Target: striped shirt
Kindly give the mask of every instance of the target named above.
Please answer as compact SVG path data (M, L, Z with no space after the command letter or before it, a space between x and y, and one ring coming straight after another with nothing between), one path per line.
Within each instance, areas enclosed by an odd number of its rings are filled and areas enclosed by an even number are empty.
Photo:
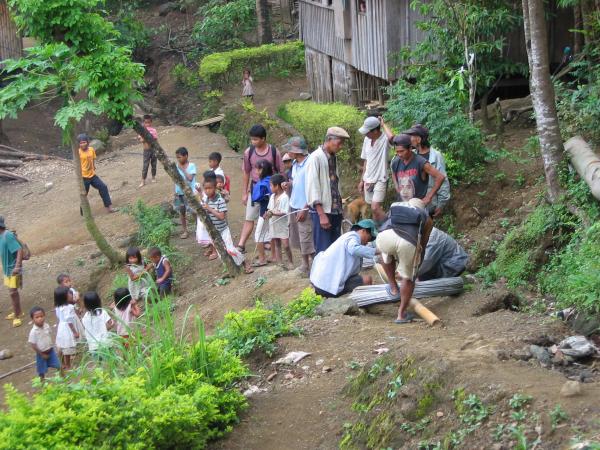
M226 213L228 209L225 199L219 194L217 194L211 198L204 196L203 201L211 208L221 213L222 212ZM226 219L224 220L219 219L209 212L208 211L208 215L216 229L221 232L228 228L228 225Z

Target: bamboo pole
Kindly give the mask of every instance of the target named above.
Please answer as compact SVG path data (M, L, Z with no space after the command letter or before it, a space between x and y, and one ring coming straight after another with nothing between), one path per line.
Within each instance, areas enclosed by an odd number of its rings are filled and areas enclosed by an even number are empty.
M588 184L592 194L596 199L600 200L600 157L594 153L586 141L580 136L576 136L565 142L565 149L569 152L570 156L571 162L574 167L583 180Z
M133 122L133 128L151 147L162 164L166 172L172 179L182 190L187 200L206 228L216 248L218 253L225 264L231 277L240 274L241 267L236 264L232 257L228 252L220 233L215 227L209 217L192 191L189 186L180 175L175 163L171 161L162 147L144 127L137 120Z
M416 314L426 321L430 326L434 326L440 323L441 321L437 316L415 298L410 299L409 307L412 307Z

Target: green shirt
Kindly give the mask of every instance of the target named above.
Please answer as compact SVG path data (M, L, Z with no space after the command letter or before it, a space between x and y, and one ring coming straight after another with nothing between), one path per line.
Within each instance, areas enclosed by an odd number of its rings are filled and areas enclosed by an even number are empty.
M7 230L0 235L0 255L2 263L3 272L5 276L11 276L17 259L17 253L21 246L12 232Z

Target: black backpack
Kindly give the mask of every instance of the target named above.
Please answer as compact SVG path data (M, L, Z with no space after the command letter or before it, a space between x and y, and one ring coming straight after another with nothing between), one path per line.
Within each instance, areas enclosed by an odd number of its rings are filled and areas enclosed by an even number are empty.
M280 173L280 168L278 167L277 160L277 150L275 146L270 144L269 145L270 150L271 148L271 152L273 163L273 169L274 173ZM248 159L250 162L252 157L255 152L255 147L254 145L250 145L249 150L249 154Z

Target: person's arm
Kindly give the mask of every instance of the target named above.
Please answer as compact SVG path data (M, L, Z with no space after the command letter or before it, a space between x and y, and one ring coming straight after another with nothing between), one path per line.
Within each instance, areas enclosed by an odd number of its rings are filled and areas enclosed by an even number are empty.
M306 168L306 190L307 204L315 209L319 217L320 226L324 229L332 228L329 219L322 206L321 199L319 169L319 160L315 154L309 161Z
M23 250L20 246L16 254L16 258L15 265L12 272L13 275L18 275L21 273L22 265Z
M359 241L352 239L347 242L346 248L350 255L355 257L368 258L373 258L376 252L376 248L368 246L361 245Z
M171 275L172 271L172 268L170 263L166 258L163 262L164 268L165 266L165 271L164 276L156 280L157 284L161 283L168 279Z
M361 174L360 176L360 180L358 185L358 189L359 193L362 193L364 188L364 176L366 169L366 159L363 159L362 166Z
M382 116L380 116L379 119L382 126L384 132L387 137L389 142L391 142L395 136L395 135L391 129L389 127Z
M71 331L76 339L79 338L79 334L76 329L73 323L69 322L68 321L68 325L71 330Z
M196 168L190 164L188 164L188 168L186 169L182 169L185 175L186 180L188 181L192 181L196 175Z
M430 203L433 197L437 192L440 188L446 177L444 174L435 168L428 162L423 166L423 171L434 178L434 184L432 188L422 200L426 205Z
M139 275L134 274L129 265L125 265L125 272L128 276L130 280L135 281L137 281L139 277Z
M137 318L138 317L141 315L141 310L137 302L137 301L132 299L130 302L130 311L133 316Z
M221 212L211 207L206 204L203 205L205 210L220 220L225 220L226 213L225 212Z
M47 353L41 352L36 343L30 343L34 351L44 359L48 359L49 358L49 354Z

